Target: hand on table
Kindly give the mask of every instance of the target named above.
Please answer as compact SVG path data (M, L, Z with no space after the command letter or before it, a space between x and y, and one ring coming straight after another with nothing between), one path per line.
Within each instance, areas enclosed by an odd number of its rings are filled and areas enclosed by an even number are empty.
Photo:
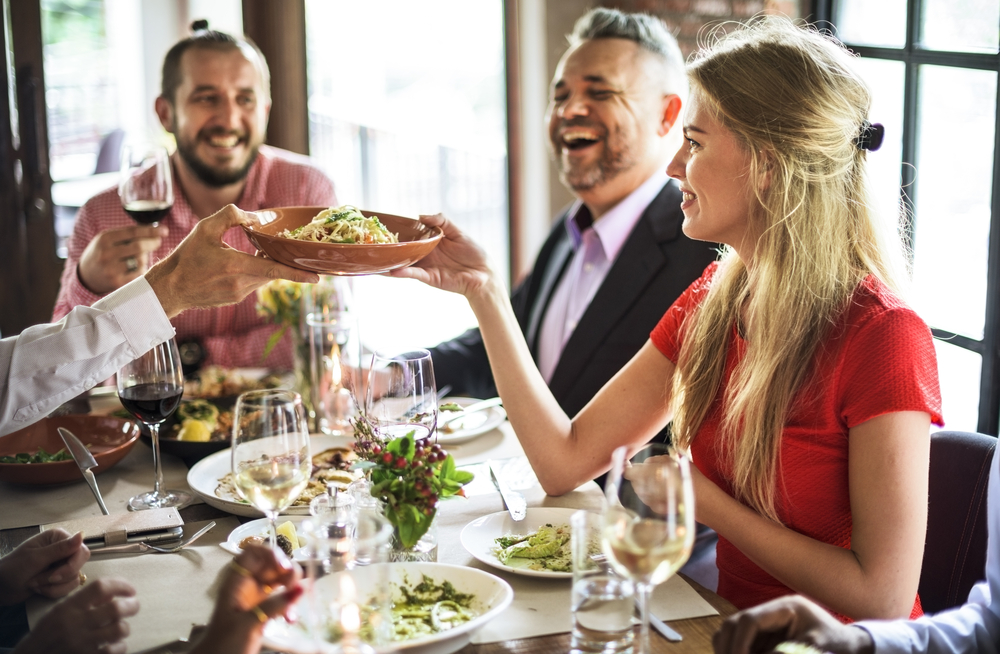
M147 271L149 253L160 247L162 240L170 231L164 226L153 227L136 225L123 228L111 229L100 233L89 242L81 256L78 265L78 273L80 280L88 290L98 295L109 294Z
M286 613L304 591L299 584L301 573L282 553L263 546L249 545L224 571L215 607L204 636L189 654L255 654L259 651L263 625L266 620ZM283 585L283 590L272 592Z
M89 583L79 590L55 605L34 627L15 649L12 654L50 654L56 652L60 654L123 654L128 650L124 640L131 632L125 619L138 613L139 604L133 587L122 579L101 579Z
M433 287L467 296L483 287L494 276L486 255L481 248L441 214L419 216L422 223L432 227L441 227L444 233L444 237L430 254L411 266L390 272L393 277L411 278L416 279Z
M0 607L24 602L32 593L55 599L66 595L80 584L80 571L83 565L90 557L90 551L83 543L82 533L71 535L62 528L44 531L29 539L0 560Z
M811 645L823 651L838 654L866 654L874 652L874 645L869 634L863 629L842 624L819 606L801 596L785 596L735 614L726 619L713 638L713 646L716 654L751 654L759 652L771 652L780 642L795 641Z

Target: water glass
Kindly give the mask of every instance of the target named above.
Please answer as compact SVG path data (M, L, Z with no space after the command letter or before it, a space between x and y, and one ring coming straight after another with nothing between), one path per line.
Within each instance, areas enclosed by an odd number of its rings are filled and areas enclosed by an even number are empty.
M601 552L602 515L580 510L571 516L571 546L573 569L571 608L573 623L571 645L571 652L616 653L631 652L633 647L635 604L633 582L615 573Z
M357 394L361 363L361 348L356 319L349 313L336 311L324 313L311 313L306 316L306 326L310 347L310 371L311 399L315 414L314 431L328 434L343 435L352 433L350 420L356 417L358 410Z
M412 433L415 440L428 439L435 433L438 413L437 407L436 386L431 355L429 351L421 349L394 355L380 352L373 353L368 379L365 411L367 419L379 436L387 441Z

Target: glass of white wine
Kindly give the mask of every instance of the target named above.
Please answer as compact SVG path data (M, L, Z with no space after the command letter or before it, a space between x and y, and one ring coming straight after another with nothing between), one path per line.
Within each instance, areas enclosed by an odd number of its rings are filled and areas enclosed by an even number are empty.
M309 481L312 467L307 417L300 394L288 390L273 389L247 392L239 396L235 406L231 454L234 485L241 497L265 514L269 521L271 546L276 547L275 521L279 513L288 507L302 493Z
M695 538L693 483L691 477L689 460L660 443L652 443L644 446L630 457L626 446L615 450L605 488L607 501L604 511L604 524L602 534L602 550L614 570L635 583L641 622L637 654L650 653L649 630L649 606L652 589L672 576L689 558Z

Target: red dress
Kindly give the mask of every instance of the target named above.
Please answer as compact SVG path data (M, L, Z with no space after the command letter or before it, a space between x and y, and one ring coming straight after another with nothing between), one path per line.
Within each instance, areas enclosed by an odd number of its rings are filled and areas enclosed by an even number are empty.
M812 375L798 392L781 440L776 505L778 514L784 526L823 542L849 549L852 526L848 482L848 429L885 413L908 411L928 412L934 425L943 425L935 354L930 331L920 318L876 279L868 276L856 290L843 322L817 353ZM794 592L756 565L720 535L717 550L720 595L742 609ZM685 315L704 299L718 264L713 263L673 304L650 335L655 347L676 364L680 348L679 327ZM720 403L715 402L692 442L691 457L703 474L732 497L731 476L719 449ZM734 367L745 355L747 344L733 327L720 396L729 382ZM910 618L923 615L917 596Z

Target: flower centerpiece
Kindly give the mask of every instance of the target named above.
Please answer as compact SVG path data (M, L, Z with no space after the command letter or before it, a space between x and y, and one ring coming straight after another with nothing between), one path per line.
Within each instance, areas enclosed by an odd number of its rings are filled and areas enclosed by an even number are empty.
M414 432L390 439L384 439L375 433L364 417L354 421L355 437L355 450L360 459L354 466L364 470L370 482L371 495L382 502L385 517L392 524L397 543L404 550L413 549L432 526L439 499L464 494L463 486L473 480L474 474L456 468L454 458L430 438L414 439Z

